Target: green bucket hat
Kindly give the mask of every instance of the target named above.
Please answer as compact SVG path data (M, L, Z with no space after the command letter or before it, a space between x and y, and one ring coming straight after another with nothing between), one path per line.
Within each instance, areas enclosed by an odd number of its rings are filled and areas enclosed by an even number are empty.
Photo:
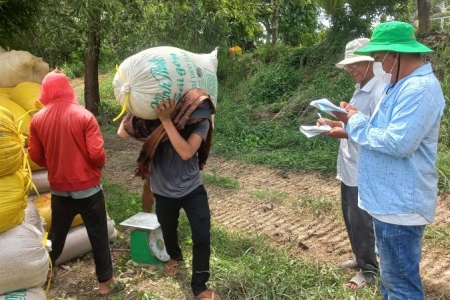
M382 23L375 27L372 37L368 45L356 51L355 54L369 55L374 52L387 51L403 53L426 53L434 51L416 40L414 32L414 29L411 24L397 21L388 22Z

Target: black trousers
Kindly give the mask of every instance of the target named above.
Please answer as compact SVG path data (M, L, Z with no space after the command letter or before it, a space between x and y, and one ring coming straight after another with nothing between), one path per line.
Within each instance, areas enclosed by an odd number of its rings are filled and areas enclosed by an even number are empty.
M358 187L354 187L348 186L341 182L341 189L342 211L352 250L355 255L357 261L360 268L364 274L371 277L378 272L378 264L375 251L375 237L372 217L364 210L358 207Z
M210 212L206 190L203 185L201 185L189 194L180 198L170 198L155 194L156 202L156 214L161 227L167 253L170 255L171 259L178 261L182 261L183 257L181 249L178 243L178 222L180 210L183 208L190 223L193 245L193 255L192 272L191 287L194 294L196 296L207 289L206 284L210 276L209 268L210 252Z
M49 237L52 241L52 251L49 252L53 267L63 250L67 236L74 218L77 214L81 214L92 248L96 270L97 280L101 283L106 282L113 277L113 268L109 244L106 209L103 191L99 192L89 197L81 199L74 199L71 197L65 197L51 194L52 220Z

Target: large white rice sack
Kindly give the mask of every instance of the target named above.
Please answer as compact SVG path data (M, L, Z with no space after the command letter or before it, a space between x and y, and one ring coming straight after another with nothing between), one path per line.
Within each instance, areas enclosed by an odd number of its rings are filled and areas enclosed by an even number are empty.
M211 95L212 101L216 104L217 100L218 88L217 75L216 75L218 63L217 56L217 48L209 54L196 54L178 48L166 46L160 46L147 49L125 59L119 67L113 80L114 92L117 102L122 106L130 113L138 117L146 119L157 119L157 115L153 108L159 101L170 98L176 101L180 100L183 94L192 88L200 88L206 91Z
M45 76L49 71L49 65L40 58L33 55L26 51L21 51L11 50L13 51L0 52L0 87L14 87L22 82L35 82L40 84Z
M56 265L60 265L87 253L89 253L92 249L86 229L83 224L71 228L66 238L65 244L62 252L60 256L56 261ZM108 236L111 241L116 238L117 234L116 230L114 226L115 225L114 221L107 217Z
M25 222L32 225L38 229L41 234L44 234L43 220L40 216L39 212L36 206L33 201L29 200L28 200L26 209L25 210L25 217L24 222Z
M0 295L0 300L45 300L47 299L45 291L40 287L32 287L34 288L25 289L8 293L4 294L5 295Z
M49 254L43 244L43 235L33 225L23 222L23 223L7 231L0 234L0 294L31 288L37 286L41 286L45 283L49 266Z

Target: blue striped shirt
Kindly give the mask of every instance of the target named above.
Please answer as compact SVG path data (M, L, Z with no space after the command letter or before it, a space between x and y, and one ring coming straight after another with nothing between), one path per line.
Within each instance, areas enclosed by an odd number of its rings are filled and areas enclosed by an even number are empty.
M438 190L437 186L438 178L436 167L437 150L440 122L445 105L445 101L439 81L434 75L430 63L416 69L413 73L397 82L381 101L379 108L371 118L359 113L350 118L345 128L350 138L361 145L360 158L358 172L358 180L360 201L358 206L372 214L386 215L416 213L421 215L430 222L434 220Z

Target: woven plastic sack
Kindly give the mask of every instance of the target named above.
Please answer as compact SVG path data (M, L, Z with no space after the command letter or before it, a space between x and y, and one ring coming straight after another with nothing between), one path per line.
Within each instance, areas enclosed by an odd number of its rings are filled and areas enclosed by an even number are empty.
M0 233L4 232L20 224L24 220L25 214L25 209L27 205L27 197L25 193L23 170L20 169L11 175L0 177Z
M18 104L28 112L32 115L38 111L36 107L36 102L39 102L41 88L40 84L33 82L21 82L11 90L9 97L12 101Z
M209 54L197 54L173 47L164 46L162 47L155 47L147 49L125 59L119 67L113 80L114 92L116 101L124 108L118 118L126 111L138 117L145 119L157 119L157 115L153 108L159 101L170 98L176 101L180 100L183 94L192 88L200 88L208 92L211 96L211 100L216 104L218 91L217 70L218 63L217 56L217 48Z
M0 173L0 177L14 174L22 165L23 161L23 157L22 142L23 138L19 133L14 120L14 115L8 110L0 106Z
M34 186L30 189L29 195L36 195L37 193L42 195L44 193L49 193L50 191L50 184L48 180L48 171L47 169L43 169L41 170L36 170L32 172L32 181Z
M41 286L45 283L47 274L49 267L49 254L43 244L43 235L33 226L25 222L5 232L0 234L0 264L0 294Z
M2 96L8 98L9 98L9 96L13 88L0 88L0 96Z
M19 51L13 50L1 53L0 54L0 75L0 87L14 87L22 82L35 82L40 84L47 73L49 73L49 65L40 58L33 55L26 51Z
M25 217L24 222L25 222L33 226L38 229L41 234L44 234L43 219L41 219L39 212L34 203L30 200L28 200L27 207L25 210Z
M32 287L34 288L25 289L8 293L4 294L5 295L0 295L0 300L45 300L47 299L45 291L40 287Z
M1 106L9 110L14 116L15 123L19 130L19 132L25 135L25 143L27 146L28 142L28 139L30 131L30 128L31 116L23 107L11 100L7 98L0 96L0 106Z

